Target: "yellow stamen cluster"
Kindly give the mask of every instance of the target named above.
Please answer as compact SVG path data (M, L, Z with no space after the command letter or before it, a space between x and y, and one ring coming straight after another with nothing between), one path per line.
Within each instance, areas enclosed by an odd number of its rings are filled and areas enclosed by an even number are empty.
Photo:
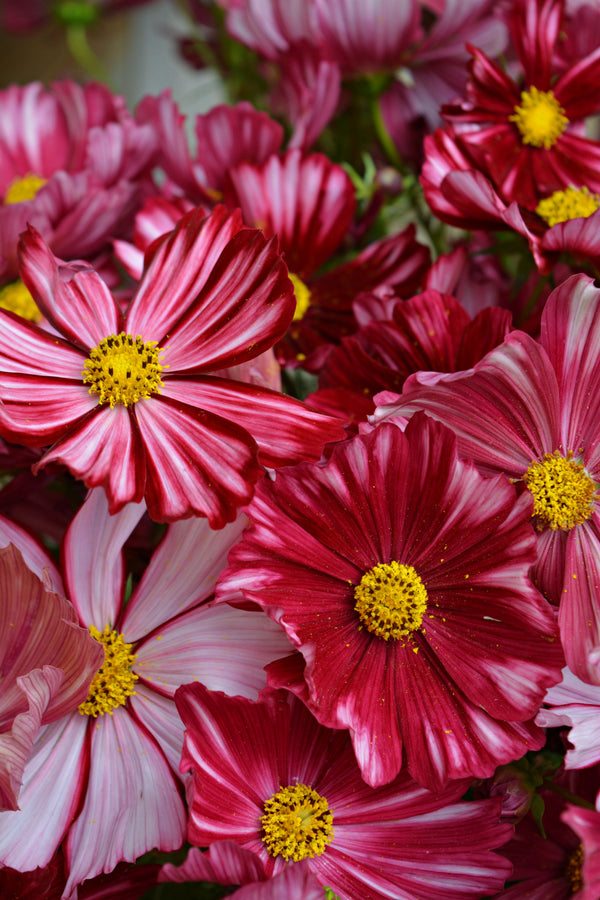
M366 572L354 590L355 610L359 615L362 624L368 631L387 641L391 638L397 640L420 628L427 607L428 599L427 591L414 567L393 561L389 563L379 564Z
M32 173L22 177L17 177L10 183L5 193L4 200L4 204L14 204L33 199L41 188L47 183L47 179L41 177Z
M160 375L164 367L159 358L162 351L154 341L144 342L139 334L137 337L122 332L118 335L111 335L105 338L92 350L82 372L84 384L90 384L89 392L98 394L100 404L109 403L112 409L118 402L128 408L139 400L160 392L163 386Z
M34 323L41 321L42 316L31 294L25 285L20 279L7 285L0 289L0 308L13 312L22 317Z
M546 526L554 530L569 530L582 523L593 514L593 501L596 490L596 484L587 473L582 464L574 461L571 451L565 457L556 451L552 453L546 453L541 461L533 461L523 477L524 482L534 498L534 515L539 521L541 529Z
M600 197L596 194L592 194L586 187L578 188L571 186L564 190L556 191L541 201L536 208L536 213L550 226L577 218L587 218L600 207Z
M311 296L310 290L304 282L296 275L289 273L289 277L294 287L294 291L296 302L296 307L293 318L294 321L302 319L306 312L310 304Z
M572 893L578 892L583 886L583 881L582 870L584 855L582 843L569 856L565 870L565 877L570 887Z
M301 783L296 783L280 789L264 804L264 814L261 818L263 832L262 837L269 853L272 857L281 856L287 861L296 861L321 855L334 837L332 825L333 819L326 800L313 789Z
M92 625L89 630L92 636L104 646L105 656L104 663L94 676L90 685L87 700L79 706L79 713L95 717L108 713L112 715L114 709L125 704L128 696L136 694L133 687L139 676L130 670L137 656L131 653L132 644L126 644L121 633L111 630L108 624L102 633Z
M509 121L514 122L521 135L523 143L534 147L550 149L562 134L569 123L564 111L552 91L540 91L533 85L529 91L522 91L521 96L521 104L516 106L513 114L509 116Z

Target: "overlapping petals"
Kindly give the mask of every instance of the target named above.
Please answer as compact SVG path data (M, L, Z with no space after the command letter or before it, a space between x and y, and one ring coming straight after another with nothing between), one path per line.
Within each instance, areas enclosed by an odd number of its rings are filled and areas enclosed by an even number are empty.
M90 486L105 486L113 512L145 496L152 517L163 522L195 514L207 516L215 528L235 518L237 508L249 499L260 470L250 408L245 410L238 425L218 404L219 384L210 398L210 378L202 377L208 407L198 406L191 397L173 399L181 373L198 375L249 361L270 347L286 330L293 312L292 287L276 248L258 232L242 228L239 216L220 207L208 218L199 210L186 215L148 250L146 273L125 317L98 275L86 266L61 264L32 229L23 239L23 277L48 321L64 338L53 337L9 313L2 314L7 326L0 359L1 427L4 435L38 447L55 441L38 465L59 461ZM160 345L164 395L156 391L128 407L119 402L103 405L83 384L84 367L91 351L107 337L123 332ZM288 453L284 448L268 456L288 463L300 456L318 458L323 443L339 435L339 426L330 419L308 411L301 414L305 424ZM268 405L291 426L299 405L255 386L258 435L264 433L259 407ZM23 357L23 344L30 346L31 364ZM235 392L235 382L227 384L231 397ZM311 436L302 449L302 434ZM22 344L15 350L15 332ZM169 396L169 379L175 388Z
M515 504L516 492L504 479L484 480L471 466L457 461L453 435L420 416L403 435L397 427L380 428L337 449L326 468L296 467L271 485L261 484L249 511L252 526L230 555L230 564L220 580L216 596L225 599L240 591L283 625L292 643L303 654L305 690L296 687L320 721L329 727L349 728L363 776L371 785L385 784L397 775L405 751L410 773L424 784L438 788L450 778L490 774L496 765L544 742L532 723L546 687L558 680L561 655L552 612L526 576L535 558L535 536L528 523L529 502ZM427 612L407 639L384 639L363 627L355 610L356 587L373 567L394 562L413 567L427 589ZM296 676L283 673L281 684L297 683Z
M323 848L304 857L318 881L331 887L340 900L352 900L368 891L373 900L381 900L395 894L409 898L467 897L485 890L493 892L509 870L504 860L489 851L506 841L511 829L497 824L495 803L455 803L462 791L460 781L434 794L419 786L404 772L386 787L372 789L361 779L347 735L320 726L300 701L291 696L263 695L255 705L240 698L226 698L194 684L181 688L175 697L187 730L181 769L193 771L189 836L196 845L214 845L216 861L223 862L226 846L216 842L231 839L257 856L269 877L300 864L268 850L259 824L267 801L283 787L298 785L313 789L325 801L333 819L333 832ZM240 877L241 854L229 854L239 865L231 868L231 879Z

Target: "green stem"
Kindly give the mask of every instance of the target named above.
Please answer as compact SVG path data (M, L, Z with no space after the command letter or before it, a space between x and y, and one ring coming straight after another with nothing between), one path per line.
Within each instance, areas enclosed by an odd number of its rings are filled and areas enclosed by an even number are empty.
M107 70L101 61L93 51L88 41L86 28L81 25L74 24L66 26L66 39L69 50L73 58L77 63L90 78L109 84L110 80Z
M372 117L377 136L389 162L400 171L404 172L403 165L394 143L385 125L381 111L381 107L379 102L379 98L374 98L371 105Z

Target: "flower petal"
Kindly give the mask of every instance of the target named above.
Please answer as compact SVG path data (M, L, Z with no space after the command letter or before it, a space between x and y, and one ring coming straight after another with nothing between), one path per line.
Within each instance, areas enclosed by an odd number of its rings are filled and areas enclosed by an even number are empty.
M94 488L90 492L66 532L62 548L65 582L72 602L82 621L103 631L107 623L116 628L123 599L124 579L123 545L145 512L145 505L141 503L130 503L113 516L109 515L107 499L103 488Z
M185 810L177 785L163 755L156 744L124 709L119 708L114 715L100 716L91 730L91 749L89 779L82 810L70 829L65 847L69 868L69 876L65 889L66 897L81 881L103 872L111 872L121 860L133 862L141 855L155 848L162 851L176 850L182 845L185 833Z
M162 541L154 553L126 608L120 626L129 641L136 641L170 620L209 598L214 592L217 578L225 566L228 552L238 539L247 523L246 517L240 514L235 521L218 530L211 529L206 519L197 517L175 522L168 527Z
M137 420L145 449L148 471L145 497L151 519L162 522L197 515L208 517L211 527L218 528L235 519L239 507L249 500L260 471L256 458L256 446L250 435L240 427L217 416L165 397L160 399L142 400L136 404Z
M20 246L21 276L42 312L56 329L78 347L88 350L97 345L101 339L111 334L118 334L122 329L122 317L116 302L104 282L89 265L80 263L65 264L54 255L39 233L30 227L22 236Z
M89 487L103 486L107 493L110 513L114 514L128 502L138 503L143 496L146 473L143 445L133 415L126 407L119 404L112 409L97 404L89 414L78 421L73 428L44 455L37 466L44 466L51 462L58 462L68 467L72 473Z
M25 872L47 864L53 856L77 810L80 797L87 775L85 744L88 724L87 720L76 712L42 729L38 736L31 756L25 768L23 784L19 797L20 810L0 813L0 863Z

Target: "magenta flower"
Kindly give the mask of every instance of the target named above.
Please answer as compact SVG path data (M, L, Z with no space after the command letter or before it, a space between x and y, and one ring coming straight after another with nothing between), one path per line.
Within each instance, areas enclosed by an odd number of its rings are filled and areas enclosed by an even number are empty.
M301 366L317 372L334 344L357 328L351 305L359 293L384 285L392 286L403 296L412 295L422 283L429 260L429 251L415 240L414 226L370 244L350 261L321 271L336 252L351 229L356 206L354 188L345 171L322 154L290 150L282 156L272 156L261 166L242 162L229 172L230 188L225 195L228 205L240 208L246 224L262 228L267 238L276 234L295 287L296 307L292 324L276 351L282 364Z
M457 435L459 452L486 474L505 473L523 491L528 489L534 501L534 522L538 532L538 550L533 579L550 601L560 605L558 618L562 643L570 670L581 679L598 684L599 674L589 655L600 643L600 610L597 587L600 570L600 438L598 349L600 345L600 292L589 277L576 274L565 281L549 295L542 317L540 344L517 330L471 370L460 375L440 376L434 384L428 376L412 375L405 384L403 395L378 408L375 417L378 421L393 415L408 416L419 409L449 426Z
M73 82L56 82L50 90L35 82L22 87L14 85L0 92L0 230L0 277L4 282L17 277L17 247L19 235L29 224L38 229L57 255L67 258L89 257L107 246L109 239L124 231L140 201L138 181L152 167L158 139L152 126L136 122L126 109L123 98L113 95L105 86L93 83L82 87Z
M175 699L186 729L181 771L193 771L188 838L195 845L218 847L220 842L230 838L255 856L269 878L304 860L320 884L329 886L341 900L404 898L408 900L446 900L495 894L511 871L507 862L490 851L505 843L513 828L498 823L499 801L458 802L466 783L457 781L435 794L417 785L405 771L388 785L374 790L362 780L347 733L320 726L301 702L287 692L263 692L257 703L216 693L195 684L181 687ZM256 880L256 869L246 855L246 880ZM233 883L239 883L242 857L232 855L236 870Z
M275 683L297 690L323 725L349 729L363 778L374 787L395 779L404 757L414 779L436 790L452 778L491 775L496 767L544 744L544 734L532 723L547 687L560 679L561 654L551 609L526 577L535 557L535 535L528 521L530 505L516 502L516 491L505 478L484 479L472 465L458 461L453 433L422 416L410 423L405 434L393 425L337 446L327 467L298 466L279 474L274 484L261 483L249 511L251 526L229 556L229 565L217 585L217 600L241 593L281 624L306 666L283 664L273 674Z
M186 815L178 769L183 743L183 728L172 697L181 684L198 680L214 690L255 698L266 683L265 664L288 651L286 636L259 611L240 610L210 602L218 573L223 569L227 553L243 527L244 519L215 532L204 519L185 520L170 526L126 606L124 600L126 575L123 562L123 545L145 511L143 504L130 504L111 518L103 490L92 491L69 528L61 549L66 590L78 620L104 648L105 661L92 680L87 698L76 710L42 729L25 768L18 812L0 812L0 863L23 872L48 865L62 840L69 874L64 896L69 898L77 884L102 872L111 872L120 861L132 862L155 847L167 851L179 848L184 838ZM52 579L61 581L54 563L23 531L5 526L25 555L37 554Z
M22 242L22 275L41 310L61 337L55 337L12 314L0 311L2 334L0 341L0 431L6 439L34 446L52 445L36 466L58 461L89 486L104 486L112 513L144 497L153 520L166 521L196 514L208 517L213 528L233 520L240 505L248 501L264 465L273 467L320 456L323 443L340 437L339 424L274 391L212 376L212 371L253 359L283 335L293 314L292 286L280 256L260 232L242 228L240 217L219 207L206 219L199 210L183 217L172 232L153 243L142 282L125 315L97 274L86 265L61 265L38 234L30 229Z

